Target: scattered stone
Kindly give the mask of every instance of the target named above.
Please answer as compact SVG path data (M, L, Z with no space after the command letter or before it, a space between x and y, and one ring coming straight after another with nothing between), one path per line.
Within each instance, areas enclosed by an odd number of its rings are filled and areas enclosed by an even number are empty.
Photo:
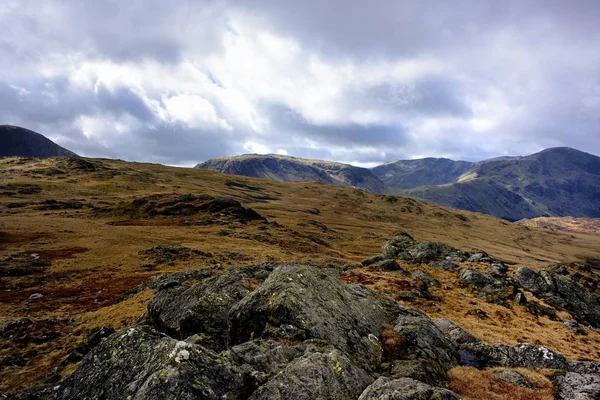
M424 282L429 286L434 286L439 287L440 285L439 281L438 281L426 272L421 270L419 270L412 273L411 276L414 279L420 280Z
M518 292L515 296L513 300L516 303L520 305L523 305L527 303L527 299L525 295L522 292Z
M585 332L582 328L576 321L570 320L565 320L564 322L563 320L563 325L572 330L574 333L579 334L584 334Z
M432 261L428 263L428 266L435 268L453 272L458 272L461 268L461 267L454 263L448 260L444 260L442 261Z
M363 260L361 263L364 266L369 266L373 264L377 263L385 259L384 258L381 254L377 255L376 255Z
M486 273L497 279L506 279L507 277L508 267L502 263L498 262L495 263L493 263L488 269Z
M44 297L43 294L39 293L34 293L29 296L29 299L33 300L40 299Z
M479 252L470 256L467 261L471 262L480 263L491 263L494 261L484 252Z
M391 259L384 259L386 260L379 261L374 263L370 265L371 268L390 271L401 271L402 269L401 267L395 260Z
M11 367L24 367L27 363L27 362L22 356L6 355L0 362L0 366Z
M501 370L499 371L495 371L491 374L497 378L508 382L518 387L520 387L535 390L539 388L529 382L523 375L516 371L512 370Z

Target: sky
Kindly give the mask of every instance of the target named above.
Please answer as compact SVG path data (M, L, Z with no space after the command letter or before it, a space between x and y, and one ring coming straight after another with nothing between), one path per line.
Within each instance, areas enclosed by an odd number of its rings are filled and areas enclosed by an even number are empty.
M297 0L208 1L103 0L1 0L0 11L0 124L13 124L37 131L80 155L189 166L210 158L245 153L275 153L373 166L390 160L437 157L475 161L500 156L530 154L549 147L567 146L600 155L600 3L596 0L415 1Z

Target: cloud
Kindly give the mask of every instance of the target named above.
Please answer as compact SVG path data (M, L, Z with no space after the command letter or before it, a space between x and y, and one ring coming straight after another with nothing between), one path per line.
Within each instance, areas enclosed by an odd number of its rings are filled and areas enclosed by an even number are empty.
M432 156L477 160L500 155L528 154L550 146L572 146L600 155L600 38L596 34L600 8L596 1L545 1L542 8L535 0L496 2L461 0L449 3L430 0L393 2L386 1L248 2L212 0L193 2L138 0L127 2L5 0L0 7L0 118L2 123L14 123L33 129L86 156L102 156L189 166L208 158L244 152L268 152L349 162L365 165L401 158Z

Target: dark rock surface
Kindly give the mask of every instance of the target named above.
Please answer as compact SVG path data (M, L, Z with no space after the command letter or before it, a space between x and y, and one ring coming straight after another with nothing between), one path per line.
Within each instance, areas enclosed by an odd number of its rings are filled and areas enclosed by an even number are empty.
M459 396L449 390L428 385L424 383L408 378L390 379L382 376L371 385L360 395L359 400L371 400L375 399L380 400L460 400Z
M233 270L229 273L211 277L191 287L177 285L158 292L151 300L148 305L148 322L159 330L179 339L184 339L194 334L201 334L204 340L202 344L217 351L227 348L229 335L228 326L229 312L233 305L250 293L249 277L242 271Z
M350 359L337 349L331 349L326 351L311 354L295 359L279 374L255 391L249 399L254 400L288 399L307 400L321 399L326 400L341 400L358 398L366 387L373 382L373 378L362 369L353 364Z
M360 285L345 285L340 282L336 273L329 273L314 267L291 265L285 265L276 269L267 279L262 286L234 306L231 311L231 328L230 335L232 344L244 343L252 338L263 337L280 338L299 341L312 338L324 339L339 349L356 358L365 368L374 367L380 362L381 352L379 336L384 324L393 321L400 309L393 300L369 290Z
M585 289L569 278L563 275L557 274L544 270L537 272L527 268L523 267L517 270L515 274L515 278L522 287L530 291L536 296L543 299L552 306L569 311L578 322L588 324L596 328L600 328L600 302L597 296Z
M520 373L516 371L512 370L502 370L500 371L496 371L492 373L493 376L508 382L516 386L531 389L539 389L533 385Z

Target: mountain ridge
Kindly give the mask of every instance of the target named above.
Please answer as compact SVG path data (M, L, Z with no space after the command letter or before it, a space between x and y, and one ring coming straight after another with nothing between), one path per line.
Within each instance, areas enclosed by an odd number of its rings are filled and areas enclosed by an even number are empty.
M0 142L2 145L0 148L0 157L16 156L27 157L39 157L43 158L50 157L78 157L75 153L58 145L43 135L28 129L11 125L0 125Z

